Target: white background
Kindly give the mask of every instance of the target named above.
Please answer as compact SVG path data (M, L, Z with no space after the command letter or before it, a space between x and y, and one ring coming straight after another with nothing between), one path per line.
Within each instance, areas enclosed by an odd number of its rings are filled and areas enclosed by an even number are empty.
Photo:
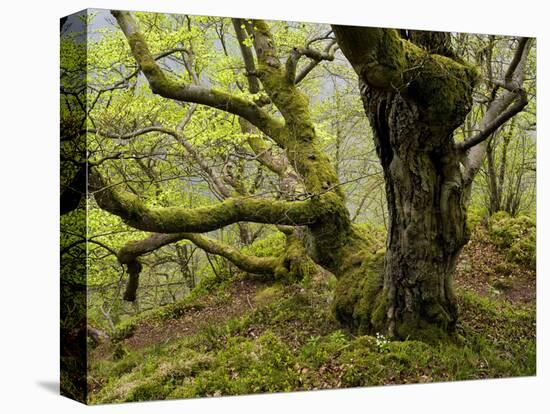
M389 413L393 412L452 413L477 412L522 413L549 412L549 402L548 330L548 260L541 246L547 246L548 219L544 218L548 207L548 172L549 146L547 141L549 109L548 83L550 78L548 15L544 1L466 0L448 2L411 0L395 1L340 0L334 1L266 0L192 0L171 2L166 0L36 1L14 0L2 3L0 50L0 184L0 411L5 413L32 412L80 412L84 411L126 413L187 411L193 413L224 412L283 412L294 413L354 411ZM89 408L58 396L58 317L59 313L58 250L58 18L87 7L129 9L243 17L250 17L379 26L537 36L538 64L538 293L538 361L536 378L477 381L448 384L413 385L316 392L116 405Z

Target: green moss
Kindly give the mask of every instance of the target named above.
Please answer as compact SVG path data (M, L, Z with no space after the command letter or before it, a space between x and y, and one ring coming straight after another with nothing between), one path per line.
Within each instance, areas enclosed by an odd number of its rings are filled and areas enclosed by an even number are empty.
M117 344L115 347L113 354L113 359L116 360L120 360L127 356L129 353L129 352L125 347L120 344Z
M419 316L417 315L413 315L406 313L396 324L396 334L398 338L409 340L419 340L431 344L435 344L447 342L451 339L447 330L441 327L446 324L440 324L428 322Z
M377 59L380 65L390 69L391 72L400 73L404 70L406 63L404 53L405 47L405 43L396 30L377 30L379 37L377 40ZM398 87L397 79L393 78L388 80Z
M518 263L527 264L532 270L536 270L536 234L534 230L527 235L516 240L510 247L510 249L507 255L508 259Z
M524 216L511 217L505 212L497 212L491 216L488 222L488 231L490 240L506 253L507 260L529 266L533 271L536 267L536 226L534 221L530 217Z
M363 37L361 40L365 45L364 49L365 53L351 57L352 62L361 75L373 86L381 88L399 88L403 82L402 74L406 66L405 53L406 42L403 41L396 30L386 29L372 29L363 31Z
M467 212L467 229L470 234L479 226L486 223L488 215L486 209L481 207L477 207L471 206Z
M326 310L326 297L313 287L309 290L287 285L273 300L249 314L226 323L202 328L200 332L190 337L184 337L172 343L130 352L118 361L103 361L91 364L90 373L94 380L104 384L102 389L92 394L91 403L147 400L151 399L192 398L203 396L245 394L267 392L380 385L385 384L428 382L533 375L536 369L534 308L520 309L504 302L484 298L467 291L459 291L463 317L458 327L462 342L438 339L439 332L434 329L432 342L412 340L395 341L380 335L353 336L330 322ZM408 336L416 331L418 321L412 320L410 326L403 324L399 327L401 335Z
M367 332L372 331L374 327L379 327L383 320L382 316L385 312L386 305L382 289L383 283L383 271L384 257L385 253L381 250L376 253L362 252L362 264L357 268L352 268L339 279L335 292L332 307L336 318L343 323L353 327L360 332Z
M167 390L169 389L166 385L153 381L146 381L137 385L130 390L125 399L126 402L139 401L162 400L166 398Z
M428 319L435 322L439 326L446 330L447 330L449 324L452 320L451 316L447 312L440 303L436 302L431 302L426 305L424 311Z
M137 326L137 322L136 318L130 318L117 325L115 331L111 335L111 341L115 342L115 343L123 340L132 336Z
M259 257L279 256L284 253L286 242L286 237L284 233L276 231L271 233L264 237L255 240L252 244L245 246L241 249L244 253Z
M471 109L472 101L472 94L478 75L477 71L473 66L458 62L450 58L435 54L431 54L408 42L406 50L406 55L408 70L405 74L405 83L407 87L407 93L420 105L425 108L428 118L427 120L432 128L455 128L463 122L464 118Z
M255 296L255 303L260 306L267 304L281 298L283 293L283 289L280 286L274 285L266 288L258 292Z
M290 391L297 385L296 380L297 376L293 369L294 358L289 348L276 336L268 331L256 339L250 340L244 340L237 338L229 340L225 349L218 353L215 361L210 370L199 372L193 379L174 391L171 396L177 396L190 397L214 395L231 395L258 392Z
M312 236L312 243L308 250L313 256L316 262L330 271L336 274L345 273L346 269L351 263L356 261L357 253L368 247L367 242L351 224L349 212L346 208L344 200L333 192L329 192L320 197L313 197L314 207L319 213L319 220L314 224L309 227Z
M275 277L288 283L293 283L310 278L317 270L316 265L306 251L302 240L292 235L286 236L286 238L284 253L279 256L276 262L274 271Z
M383 226L379 225L373 225L372 223L364 222L366 223L353 224L354 231L361 235L361 236L365 241L371 251L379 251L384 249L387 234L387 230Z
M376 297L376 301L373 308L371 319L371 323L374 329L379 331L383 331L384 329L387 317L388 305L387 295L383 292L380 292Z

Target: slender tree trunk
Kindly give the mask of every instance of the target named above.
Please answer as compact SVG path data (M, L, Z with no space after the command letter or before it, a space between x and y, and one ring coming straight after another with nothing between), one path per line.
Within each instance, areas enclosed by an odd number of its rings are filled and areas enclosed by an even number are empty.
M494 146L493 142L487 142L487 165L488 195L488 210L489 214L493 214L501 209L501 200L499 196L499 182L497 182L497 177L495 164L494 157Z

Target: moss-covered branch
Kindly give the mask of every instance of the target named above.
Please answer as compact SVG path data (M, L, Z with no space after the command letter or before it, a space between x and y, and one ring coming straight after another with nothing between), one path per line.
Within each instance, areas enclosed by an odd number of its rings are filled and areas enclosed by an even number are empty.
M263 275L268 277L285 278L291 280L297 280L312 274L318 270L316 266L306 253L302 243L297 237L291 236L287 238L287 244L284 253L279 256L259 257L247 254L233 247L218 240L212 239L200 234L192 233L186 233L164 234L156 233L142 240L129 242L118 252L117 256L120 263L127 266L129 277L123 299L134 302L139 284L139 276L142 270L142 266L139 257L165 246L183 240L188 240L206 252L223 257L231 262L241 270L256 275Z
M329 193L303 201L284 201L242 197L229 198L220 203L208 206L189 209L181 207L150 208L146 204L133 194L116 189L111 185L106 185L97 171L92 170L89 179L89 188L93 194L98 205L103 209L122 218L129 225L137 229L153 232L164 233L196 232L201 233L218 229L237 222L252 222L270 224L299 225L312 225L324 214L331 210L332 201Z
M126 301L135 301L137 294L137 290L139 286L139 276L142 270L142 266L139 257L165 246L183 240L189 240L206 252L226 258L242 270L250 273L264 275L274 275L276 271L280 259L273 257L258 257L245 254L239 250L229 245L202 235L191 233L184 233L164 234L156 233L142 240L129 242L118 252L117 256L120 263L127 266L129 277L123 297Z
M332 27L340 48L359 76L364 78L369 84L382 89L391 89L401 87L403 72L406 68L404 40L401 39L397 31L392 29L333 25Z
M221 242L199 234L187 233L185 238L191 241L197 246L206 252L226 258L242 270L250 273L264 275L272 275L275 273L277 264L279 260L277 257L258 257L246 254L231 246Z
M293 70L282 65L279 59L275 43L267 23L262 20L255 20L246 27L253 36L253 44L258 61L257 70L259 78L266 92L283 116L286 125L285 134L280 136L276 141L286 152L287 157L290 163L303 178L306 189L311 193L321 193L330 188L336 188L335 192L341 197L343 196L338 187L338 178L334 169L326 154L321 151L315 129L309 109L309 98L296 87L293 76L289 76L287 69Z
M399 93L405 99L416 104L421 110L422 121L434 129L454 129L460 125L471 108L473 89L478 76L477 70L466 63L430 51L400 37L396 30L334 25L333 29L341 49L364 84L379 91ZM434 145L438 146L443 143L427 141L427 146Z
M252 102L225 92L196 85L179 83L167 76L157 63L151 53L144 37L141 33L136 22L130 12L120 11L111 11L126 37L132 53L142 72L148 80L152 92L161 96L178 101L202 104L240 116L253 124L266 134L275 137L280 135L285 125Z

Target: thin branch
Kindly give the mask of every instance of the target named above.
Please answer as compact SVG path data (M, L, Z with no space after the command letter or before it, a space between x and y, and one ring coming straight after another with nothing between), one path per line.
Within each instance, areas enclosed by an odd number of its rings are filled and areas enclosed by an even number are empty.
M178 131L158 126L150 126L122 135L101 130L89 129L88 132L95 133L109 138L125 140L132 139L138 136L154 132L163 133L171 136L177 140L186 150L190 154L193 159L207 175L213 183L219 193L225 198L231 197L231 192L223 182L215 171L209 166L207 162L187 139Z
M296 84L300 82L322 61L334 61L335 53L338 48L335 39L330 41L323 52L318 51L309 47L301 48L294 48L287 60L286 65L287 78L292 82ZM312 61L302 69L299 74L296 75L296 69L298 61L303 56L308 57Z
M465 151L484 141L500 127L509 120L521 111L528 103L526 92L522 89L518 89L516 92L517 96L516 102L498 115L494 120L487 124L485 128L478 133L478 134L463 141L456 143L455 146L459 151Z
M117 252L115 250L101 242L95 240L83 238L81 239L76 241L66 246L61 250L60 254L62 255L78 245L86 243L92 243L97 245L103 248L108 251L111 255L117 256Z
M256 75L256 69L252 52L249 46L245 45L246 38L246 34L243 28L244 24L244 19L233 18L232 21L243 59L245 66L249 88L250 93L255 94L259 92L260 88L260 84Z
M465 151L477 145L485 140L506 122L526 107L528 103L527 95L526 91L522 88L523 79L523 70L529 49L530 43L528 38L521 38L516 49L511 63L507 70L503 83L495 81L493 83L505 89L505 94L493 101L486 115L486 120L481 122L485 125L478 134L455 144L455 147L460 151ZM510 105L513 100L515 100L514 104ZM496 116L491 112L497 112Z
M529 38L521 37L519 40L514 56L507 70L505 75L504 80L505 85L508 85L514 82L516 70L522 59L525 49L529 47Z
M133 54L142 72L147 79L152 92L161 96L178 101L202 104L240 116L252 123L267 135L276 138L284 131L284 123L263 110L255 103L225 92L196 85L180 83L168 77L164 71L160 68L151 54L147 43L139 30L137 23L129 12L121 11L111 11L126 37Z

